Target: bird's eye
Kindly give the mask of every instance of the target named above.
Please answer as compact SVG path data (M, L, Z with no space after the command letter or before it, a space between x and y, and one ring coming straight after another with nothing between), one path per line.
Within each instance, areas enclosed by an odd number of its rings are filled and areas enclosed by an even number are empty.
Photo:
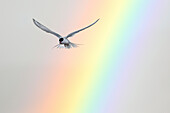
M60 37L59 41L63 41L65 39L61 38Z

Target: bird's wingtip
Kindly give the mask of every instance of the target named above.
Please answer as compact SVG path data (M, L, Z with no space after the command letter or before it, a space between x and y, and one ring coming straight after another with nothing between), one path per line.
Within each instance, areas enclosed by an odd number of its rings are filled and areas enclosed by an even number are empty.
M96 22L100 20L100 19L99 17L96 21Z
M37 22L33 17L32 19L34 24L38 23Z

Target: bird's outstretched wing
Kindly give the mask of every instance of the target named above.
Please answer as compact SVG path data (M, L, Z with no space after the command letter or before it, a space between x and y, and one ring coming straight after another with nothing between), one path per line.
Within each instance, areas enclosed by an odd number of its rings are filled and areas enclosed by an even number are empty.
M71 37L77 33L86 29L90 27L99 21L99 19L97 20L93 23L90 25L79 30L73 32L67 35L66 38L67 38Z
M61 34L60 36L59 34L52 31L40 23L34 19L33 20L34 24L38 27L44 31L48 33L50 33L58 37L59 38L61 38Z

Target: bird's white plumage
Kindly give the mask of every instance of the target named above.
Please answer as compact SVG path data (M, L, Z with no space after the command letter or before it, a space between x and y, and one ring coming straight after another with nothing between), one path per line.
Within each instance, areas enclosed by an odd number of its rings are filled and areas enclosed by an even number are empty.
M59 39L60 44L59 44L53 47L62 48L67 48L68 49L74 47L72 48L78 47L77 44L75 44L69 41L68 38L71 37L79 32L84 30L90 27L99 21L99 19L97 20L93 23L88 26L81 29L73 32L69 34L65 37L63 37L57 33L54 32L45 26L40 23L34 19L33 20L34 24L39 28L44 31L48 33L50 33L58 37Z

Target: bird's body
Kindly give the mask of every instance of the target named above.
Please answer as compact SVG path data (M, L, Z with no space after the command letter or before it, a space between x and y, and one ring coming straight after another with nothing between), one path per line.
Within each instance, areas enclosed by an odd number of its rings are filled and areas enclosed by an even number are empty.
M38 27L44 31L48 33L50 33L58 37L59 39L59 44L58 44L55 46L53 47L61 48L65 48L70 49L68 48L73 48L77 47L77 44L75 44L69 41L68 38L71 37L77 33L86 29L90 27L96 23L99 19L90 25L86 27L76 31L69 34L65 37L63 37L57 33L54 32L49 29L34 19L33 20L34 24Z
M60 38L59 40L59 44L58 44L55 46L53 47L62 48L67 48L68 49L73 47L73 48L77 47L77 44L72 43L66 38Z

